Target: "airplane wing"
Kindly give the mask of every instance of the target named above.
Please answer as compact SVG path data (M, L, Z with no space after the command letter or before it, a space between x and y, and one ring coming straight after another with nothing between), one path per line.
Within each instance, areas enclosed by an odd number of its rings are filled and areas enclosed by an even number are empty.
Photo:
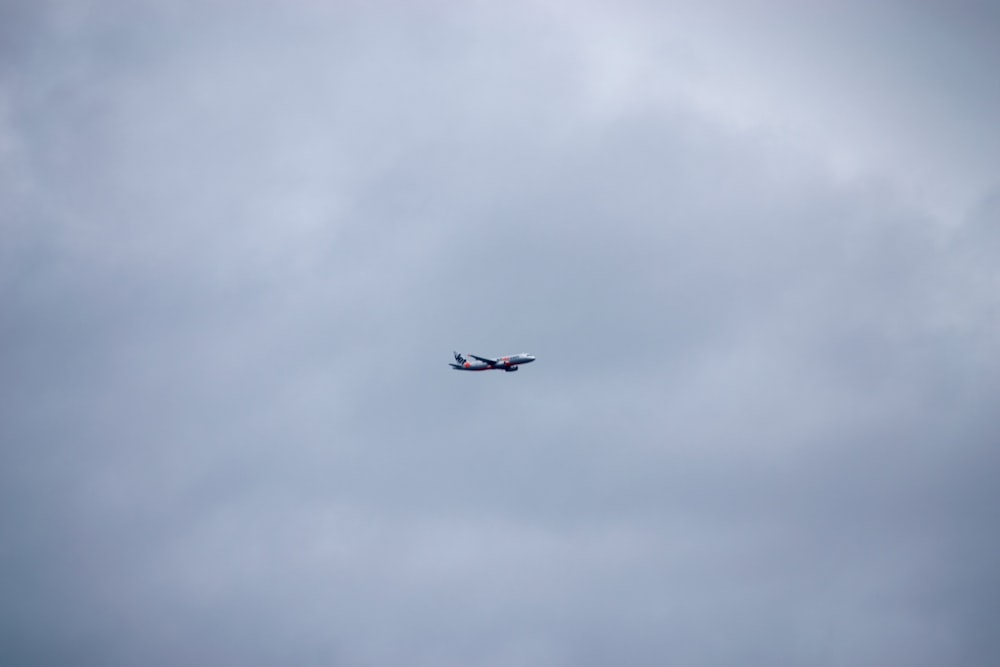
M486 358L478 356L473 354L469 354L469 356L477 360L490 365L495 366L500 364L500 361L496 359Z

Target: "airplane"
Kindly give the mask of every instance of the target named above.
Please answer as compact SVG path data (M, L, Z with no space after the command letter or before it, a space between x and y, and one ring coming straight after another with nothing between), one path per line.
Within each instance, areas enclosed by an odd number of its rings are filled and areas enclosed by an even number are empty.
M477 361L469 361L460 353L454 351L454 357L457 363L449 363L452 369L470 371L501 370L508 372L514 372L519 369L519 365L533 362L536 357L525 353L501 357L493 359L470 354L468 356Z

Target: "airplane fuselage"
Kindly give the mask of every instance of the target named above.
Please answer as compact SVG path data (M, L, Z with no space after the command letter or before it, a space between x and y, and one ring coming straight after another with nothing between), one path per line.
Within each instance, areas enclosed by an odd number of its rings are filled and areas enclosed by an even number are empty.
M518 371L518 366L533 362L535 357L526 353L512 355L495 358L487 358L469 354L470 360L458 352L454 353L456 363L449 364L453 369L467 371L502 370L508 372Z

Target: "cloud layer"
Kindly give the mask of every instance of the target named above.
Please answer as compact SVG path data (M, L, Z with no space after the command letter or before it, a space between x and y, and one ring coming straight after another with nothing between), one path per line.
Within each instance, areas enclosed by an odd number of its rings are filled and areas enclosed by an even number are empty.
M993 665L1000 585L996 573L998 326L999 185L993 10L967 2L947 15L933 5L824 8L526 3L506 9L464 4L218 3L7 3L0 18L0 378L0 583L0 658L10 664L598 665L609 664ZM540 360L516 375L452 373L445 365L453 348L485 355L529 351Z

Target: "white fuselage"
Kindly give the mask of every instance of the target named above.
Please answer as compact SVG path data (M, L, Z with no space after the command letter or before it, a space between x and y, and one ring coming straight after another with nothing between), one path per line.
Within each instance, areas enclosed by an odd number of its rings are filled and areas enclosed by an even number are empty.
M509 372L518 370L518 366L533 362L535 357L526 353L493 358L487 358L470 355L471 360L458 353L455 354L456 363L450 363L451 367L457 370L475 371L496 370L503 370Z

